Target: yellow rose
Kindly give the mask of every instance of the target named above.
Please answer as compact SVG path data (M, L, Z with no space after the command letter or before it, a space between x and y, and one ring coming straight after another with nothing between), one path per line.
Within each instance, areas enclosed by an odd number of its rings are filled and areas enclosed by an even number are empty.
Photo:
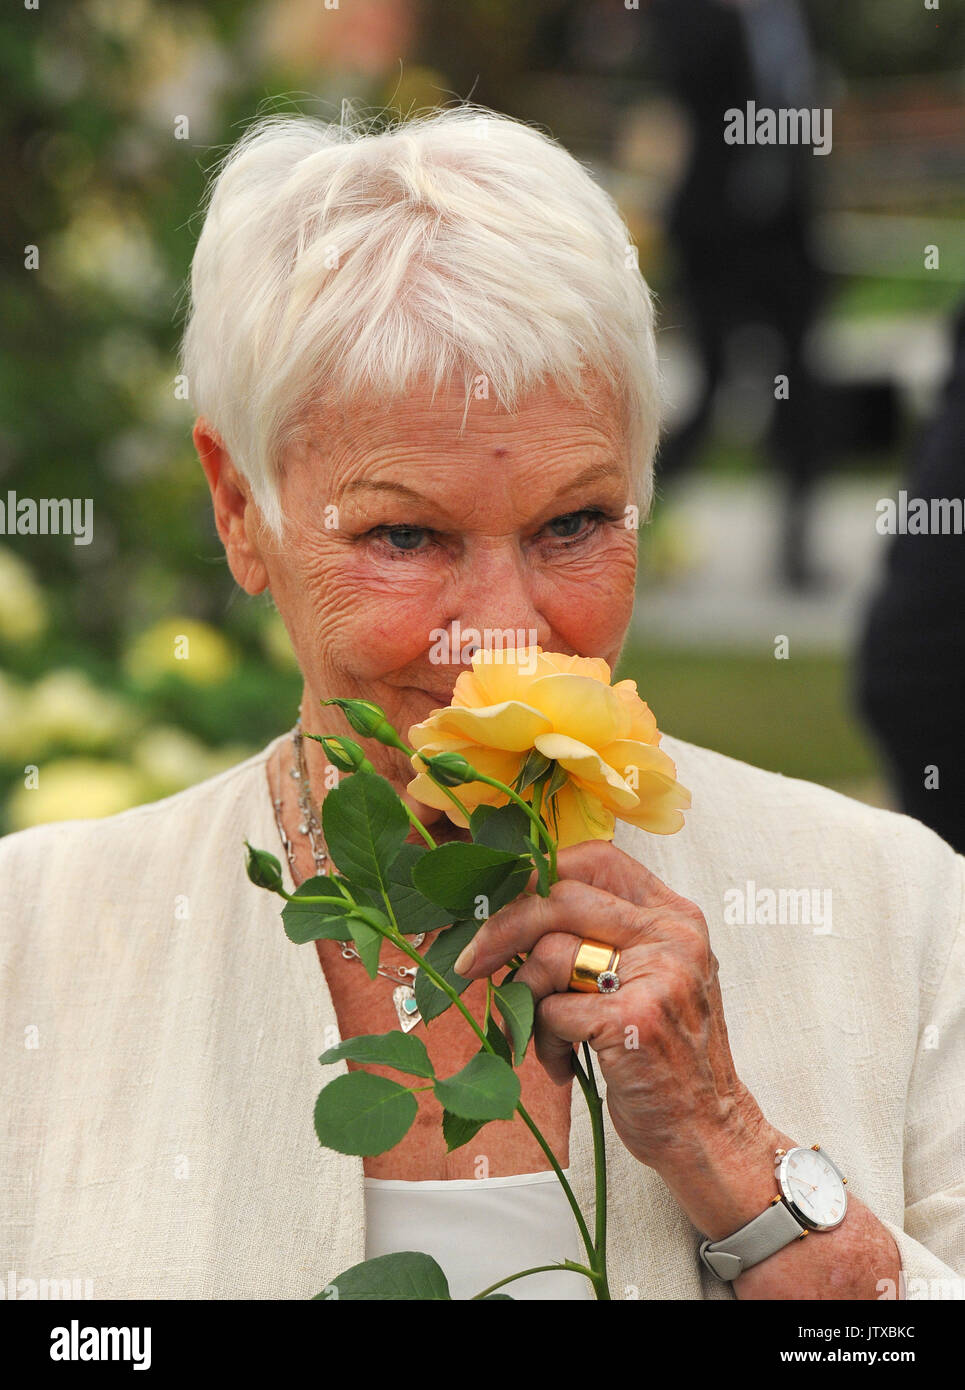
M670 834L684 826L682 811L691 807L690 793L676 781L676 765L658 746L661 737L650 709L638 695L635 681L625 680L611 686L611 671L605 660L543 652L539 647L514 651L481 650L472 657L472 671L458 675L450 705L409 728L408 742L427 758L443 752L458 752L481 772L511 786L532 748L558 764L568 777L555 796L559 848L591 839L611 839L616 817L653 833ZM408 785L406 791L423 804L446 811L453 823L468 824L413 756L412 763L418 774ZM481 804L504 805L506 794L476 781L452 789L468 813ZM531 800L531 787L523 796Z

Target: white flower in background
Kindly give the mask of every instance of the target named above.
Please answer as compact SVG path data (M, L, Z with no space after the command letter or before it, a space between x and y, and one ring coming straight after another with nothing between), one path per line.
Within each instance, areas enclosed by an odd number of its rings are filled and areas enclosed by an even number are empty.
M27 696L23 686L0 671L0 760L12 761L20 757L22 746L19 731L26 704Z
M9 798L6 809L7 822L12 831L57 821L104 817L118 813L149 800L150 794L146 781L138 771L121 763L104 760L69 758L56 760L41 767L37 788L18 787Z
M188 617L165 618L147 628L133 639L124 655L124 665L131 678L138 683L150 685L172 674L191 684L202 686L216 685L227 679L234 671L237 655L233 647L219 631L208 623Z
M0 546L0 641L16 644L33 641L47 629L48 611L43 594L27 564L9 548Z
M19 720L14 720L18 750L15 756L25 762L36 762L48 748L65 746L83 751L96 751L108 748L133 734L138 718L125 702L113 695L99 690L82 671L63 667L49 672L33 685L22 699Z
M124 305L140 309L149 309L160 304L170 289L165 268L147 227L129 208L99 195L91 195L76 202L71 219L66 228L51 239L48 255L42 259L39 274L56 293L69 297L75 289L84 288L114 297Z
M211 777L247 758L256 750L236 745L214 750L209 749L191 734L175 726L159 726L145 728L139 735L133 750L134 765L150 785L152 799L168 796Z

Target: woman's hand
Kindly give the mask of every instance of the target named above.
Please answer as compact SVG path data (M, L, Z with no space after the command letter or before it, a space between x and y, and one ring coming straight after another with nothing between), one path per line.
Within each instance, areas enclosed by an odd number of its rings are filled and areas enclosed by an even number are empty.
M714 954L702 911L608 841L590 841L559 852L559 879L545 898L535 893L535 873L525 895L494 914L475 934L471 964L461 956L454 968L469 979L491 975L519 951L528 957L514 978L528 984L537 1002L534 1041L541 1064L560 1085L573 1079L573 1046L585 1039L598 1055L612 1125L630 1153L658 1172L697 1230L713 1239L722 1239L760 1214L777 1194L773 1150L814 1142L820 1135L797 1140L770 1125L737 1074L728 1040ZM900 1261L893 1236L852 1192L844 1223L812 1239L795 1241L741 1275L733 1287L740 1298L877 1298L878 1279L896 1280ZM620 989L612 994L571 993L568 986L579 943L584 937L620 948Z
M456 971L473 979L491 975L519 952L528 957L514 978L529 985L536 1002L534 1042L539 1061L559 1085L573 1078L573 1045L585 1040L596 1051L607 1089L607 1104L616 1133L636 1159L663 1173L711 1156L712 1151L758 1146L765 1123L756 1103L738 1078L728 1041L714 955L702 911L610 842L590 841L559 852L558 879L547 898L530 891L496 913L477 931L471 967L461 958ZM573 963L583 937L620 948L620 989L612 994L572 993L568 988Z

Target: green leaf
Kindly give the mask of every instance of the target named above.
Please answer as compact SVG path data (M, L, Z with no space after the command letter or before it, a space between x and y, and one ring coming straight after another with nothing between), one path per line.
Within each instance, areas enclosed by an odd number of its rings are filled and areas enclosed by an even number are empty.
M514 852L522 856L529 856L537 870L539 891L545 896L549 885L549 860L539 841L535 845L530 832L534 830L532 819L517 805L512 803L501 807L479 806L470 817L470 830L474 842L497 849ZM494 912L512 898L500 891L489 911ZM511 896L518 895L519 887Z
M517 1067L523 1059L533 1028L535 1009L533 994L525 983L517 982L504 982L493 989L494 1000L502 1018L509 1028L513 1041L514 1054L512 1059Z
M413 868L414 886L427 897L461 916L473 914L478 897L483 896L490 902L490 912L498 910L491 905L508 883L522 880L512 896L518 895L533 869L530 862L518 854L472 843L450 842L426 853ZM510 899L503 896L499 905Z
M389 869L389 898L401 932L406 935L421 931L430 932L450 925L454 914L448 909L440 906L426 897L413 884L411 872L427 851L426 845L404 844Z
M337 1302L346 1300L451 1301L447 1278L436 1261L424 1253L405 1251L378 1256L355 1265L338 1276L313 1301L320 1300Z
M335 878L322 875L307 880L300 885L282 910L282 919L286 935L295 943L302 944L311 940L326 939L347 940L351 938L351 931L346 920L347 914L352 911L352 902L342 898L342 904L312 904L301 899L314 896L341 897Z
M519 862L519 867L513 870L500 887L489 894L489 914L493 914L518 897L524 892L534 867L532 860L528 858L522 858Z
M511 1119L521 1092L519 1078L510 1066L500 1058L481 1051L467 1065L451 1077L437 1080L434 1088L436 1097L445 1108L466 1119Z
M487 1024L487 1038L499 1057L511 1065L513 1060L512 1051L506 1037L491 1014Z
M537 846L531 846L531 852L534 864L537 870L537 891L543 896L547 896L549 889L550 862L548 856L543 849Z
M544 794L544 803L556 794L568 780L568 772L557 762L552 763L552 772L547 782Z
M370 923L374 920L381 919L380 925L387 929L390 925L386 917L370 908L358 907L346 920L361 961L371 980L377 976L380 952L384 938L383 933Z
M411 1075L434 1079L435 1073L423 1041L412 1034L405 1034L397 1029L381 1035L361 1035L347 1039L335 1046L326 1050L319 1058L320 1063L327 1065L343 1059L347 1059L366 1064L388 1065Z
M482 804L470 815L470 830L473 842L493 848L518 854L526 854L531 847L529 834L532 823L528 815L515 802L499 807Z
M388 870L399 853L410 829L408 818L399 797L387 780L372 772L358 772L329 792L322 802L322 821L325 840L330 857L349 882L380 893L389 886Z
M408 1090L392 1080L364 1071L355 1071L335 1078L319 1093L314 1112L315 1130L321 1145L341 1153L367 1156L380 1154L394 1147L407 1133L417 1114L416 1097Z
M482 923L474 919L457 922L439 934L425 953L424 958L447 982L460 995L471 982L453 971L453 963L467 943L472 940ZM424 1022L428 1022L445 1012L451 1005L451 999L420 968L414 979L415 998Z
M451 1152L469 1142L475 1135L488 1121L484 1120L468 1120L454 1114L448 1110L444 1110L442 1124L443 1135L447 1145L447 1152Z
M488 1301L499 1300L514 1301L511 1295L501 1292L495 1292L486 1295L481 1301Z
M529 752L513 785L513 789L520 795L550 767L550 760L537 749L533 748Z

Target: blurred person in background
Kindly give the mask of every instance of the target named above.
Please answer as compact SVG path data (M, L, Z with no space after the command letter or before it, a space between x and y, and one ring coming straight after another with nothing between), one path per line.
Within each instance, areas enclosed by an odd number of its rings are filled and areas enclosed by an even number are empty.
M965 537L961 530L965 504L965 302L954 320L953 360L938 413L921 440L909 476L900 484L907 497L907 529L898 531L889 547L883 580L865 618L856 663L856 696L860 711L884 752L901 808L936 831L959 852L965 852ZM942 513L932 502L948 502L951 525L936 531L930 521ZM911 512L928 508L928 530L920 533ZM924 501L926 508L916 509L915 499Z
M726 144L725 111L746 109L748 100L771 110L813 108L816 103L811 45L801 6L793 0L650 0L648 11L661 74L688 117L691 133L689 160L672 200L667 227L678 263L702 371L700 394L692 414L661 446L657 479L670 485L693 461L710 423L717 391L726 374L728 339L743 324L768 325L780 346L773 360L760 363L769 378L784 373L789 381L788 398L775 401L765 446L782 474L784 517L778 567L780 580L795 590L813 587L822 579L811 561L808 532L814 488L823 470L819 390L805 353L807 334L821 301L821 280L808 248L813 152L807 144Z

